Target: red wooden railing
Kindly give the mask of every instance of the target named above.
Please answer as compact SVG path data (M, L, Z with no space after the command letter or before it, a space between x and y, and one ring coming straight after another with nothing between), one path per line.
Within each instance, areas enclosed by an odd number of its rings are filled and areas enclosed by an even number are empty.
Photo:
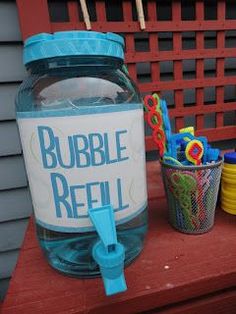
M195 116L195 122L196 135L205 135L211 141L231 139L236 137L236 124L224 126L224 113L236 110L236 101L227 103L224 99L224 87L228 85L236 85L236 75L225 76L225 58L236 57L236 48L225 48L225 38L227 30L236 30L236 19L226 19L226 0L217 0L217 16L215 20L205 20L204 11L205 1L195 0L195 20L182 20L181 11L181 0L171 1L172 17L169 21L158 20L158 8L160 1L145 1L145 12L146 30L149 40L149 51L141 52L135 50L135 33L141 32L139 22L133 19L134 1L122 0L123 19L119 21L107 21L106 1L94 1L96 12L96 21L91 22L92 30L106 32L106 31L122 33L126 41L126 62L131 76L138 84L140 91L144 93L160 92L170 90L174 92L175 107L169 109L170 117L174 118L176 130L184 126L184 117ZM29 36L41 32L53 32L62 30L85 29L85 23L79 18L79 2L75 0L66 1L68 13L68 21L58 22L51 22L47 0L17 0L22 34L24 39ZM158 46L158 32L173 32L173 51L159 51ZM136 65L141 62L150 62L151 81L147 83L138 82ZM173 61L173 80L165 81L160 81L160 65L161 61ZM196 60L196 78L187 80L183 78L183 60ZM196 44L195 49L187 50L182 49L182 32L191 31L195 32ZM204 77L204 59L214 58L216 62L216 77ZM206 49L204 45L204 31L216 31L217 44L215 49ZM190 88L195 89L196 100L194 105L189 107L184 105L184 90ZM204 87L215 87L215 103L208 105L204 104ZM215 128L204 128L204 115L215 112ZM151 150L155 148L151 137L146 137L146 150Z

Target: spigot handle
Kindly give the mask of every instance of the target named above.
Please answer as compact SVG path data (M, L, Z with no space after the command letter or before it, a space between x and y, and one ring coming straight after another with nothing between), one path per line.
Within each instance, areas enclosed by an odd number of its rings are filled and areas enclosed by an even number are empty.
M117 242L117 237L114 214L114 211L111 205L107 205L102 207L89 209L89 215L92 222L101 240L94 245L92 254L95 260L99 265L104 284L106 295L112 295L127 290L124 274L124 268L125 250L122 244Z
M117 238L113 207L111 205L107 205L102 207L89 209L89 215L92 222L103 244L107 251L108 252L112 250L112 246L116 245L117 243Z

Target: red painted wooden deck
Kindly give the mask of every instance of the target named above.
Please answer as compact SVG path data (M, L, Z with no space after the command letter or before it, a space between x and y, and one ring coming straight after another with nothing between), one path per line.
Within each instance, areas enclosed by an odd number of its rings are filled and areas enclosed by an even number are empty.
M147 166L148 175L150 218L149 230L144 251L136 261L125 270L128 292L110 297L105 297L101 278L82 280L66 277L53 270L47 265L37 244L33 223L30 223L15 271L2 310L2 314L9 314L90 313L102 314L111 313L134 313L148 311L148 313L177 314L214 313L230 314L236 312L236 217L225 213L219 209L217 210L215 226L211 232L203 235L194 236L182 234L171 228L167 221L167 206L161 181L159 163L150 161Z

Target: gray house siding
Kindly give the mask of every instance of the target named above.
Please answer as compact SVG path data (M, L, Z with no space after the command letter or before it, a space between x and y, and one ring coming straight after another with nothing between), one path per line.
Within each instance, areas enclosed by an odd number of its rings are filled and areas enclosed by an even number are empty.
M0 121L9 120L14 120L15 118L15 112L14 101L15 95L19 86L19 83L8 83L10 82L4 84L0 84Z
M29 192L27 186L27 182L23 159L21 152L21 147L15 117L14 100L17 89L26 74L22 61L22 48L21 37L19 28L17 10L15 1L1 1L0 4L0 299L3 299L7 289L11 275L16 263L20 247L22 243L27 224L32 208Z

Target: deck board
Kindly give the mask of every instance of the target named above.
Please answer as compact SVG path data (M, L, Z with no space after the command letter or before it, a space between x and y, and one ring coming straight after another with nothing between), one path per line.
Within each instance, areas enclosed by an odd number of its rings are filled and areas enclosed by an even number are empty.
M42 313L112 313L134 313L151 310L155 313L160 309L161 313L181 313L181 305L183 310L190 308L191 303L196 303L202 314L205 313L202 309L204 304L216 304L220 300L229 306L229 312L236 310L236 293L234 289L236 282L236 216L229 215L217 208L215 225L211 232L201 235L188 235L175 231L167 222L167 206L161 181L159 166L157 162L149 162L147 166L149 198L149 229L145 247L139 258L125 270L125 274L128 287L128 292L110 297L105 296L101 279L80 280L63 276L50 268L43 257L36 240L32 220L30 223L17 266L10 284L10 288L4 303L2 313L6 314L13 313L35 314ZM219 306L219 311L213 313L223 313ZM187 302L184 309L182 303ZM206 295L206 301L201 301ZM209 298L210 302L206 303Z

